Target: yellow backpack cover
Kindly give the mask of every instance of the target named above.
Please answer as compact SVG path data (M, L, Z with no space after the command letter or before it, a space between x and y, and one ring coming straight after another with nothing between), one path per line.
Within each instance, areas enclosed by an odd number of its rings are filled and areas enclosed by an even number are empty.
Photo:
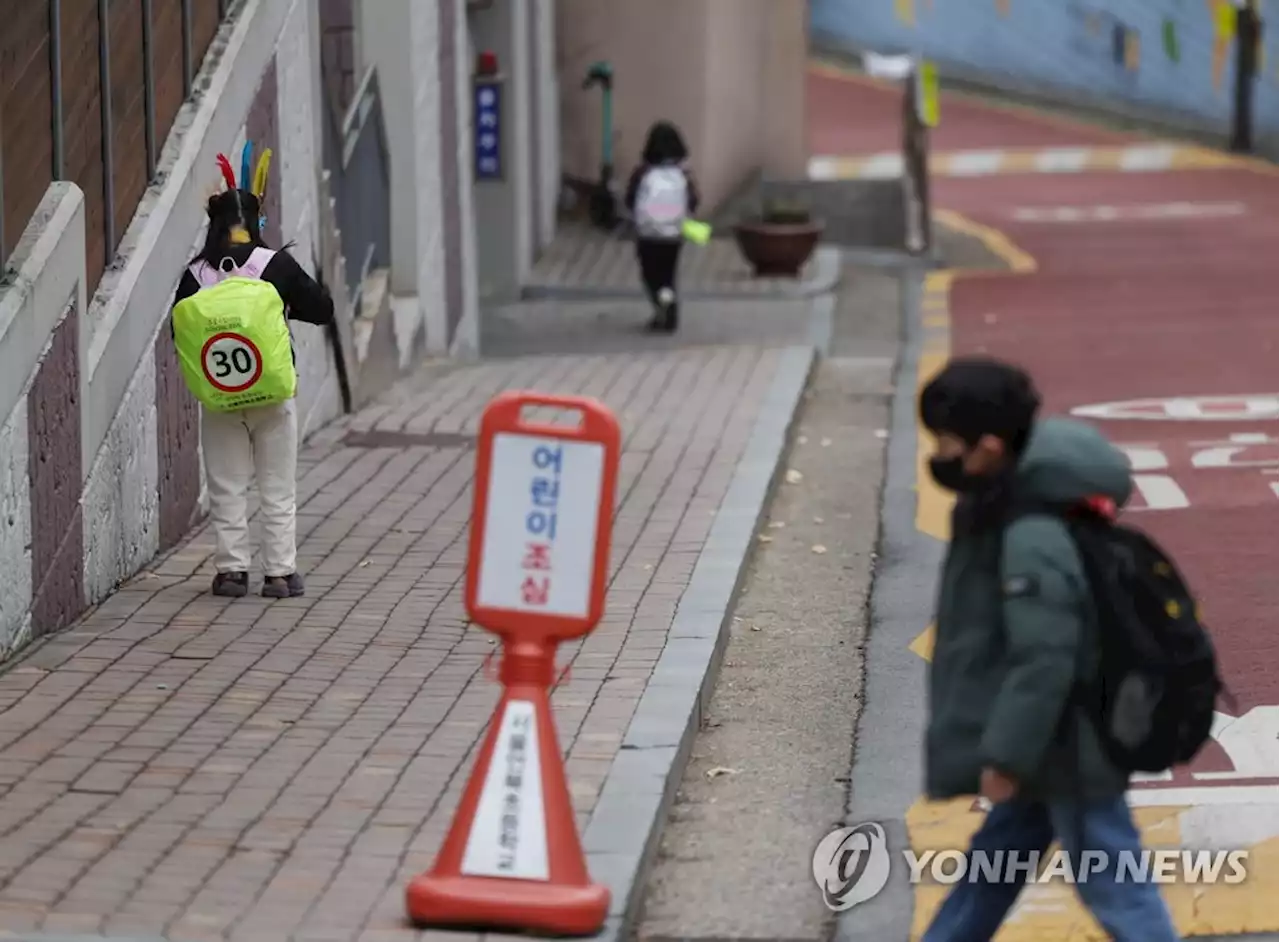
M260 278L274 251L260 247L254 249L246 263L237 268L228 257L216 268L201 260L188 269L202 287L198 292L176 304L172 314L175 345L185 381L195 396L207 408L220 412L276 404L294 398L298 384L291 339L282 299L275 287Z

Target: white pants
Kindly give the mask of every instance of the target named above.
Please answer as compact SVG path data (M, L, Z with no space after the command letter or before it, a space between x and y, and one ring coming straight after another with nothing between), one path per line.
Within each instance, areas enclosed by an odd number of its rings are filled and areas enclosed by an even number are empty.
M296 570L296 496L297 426L294 400L281 404L222 413L202 409L202 443L210 503L210 515L216 537L215 565L218 572L248 572L252 558L248 529L248 491L255 477L259 493L262 537L261 554L266 577L285 577Z

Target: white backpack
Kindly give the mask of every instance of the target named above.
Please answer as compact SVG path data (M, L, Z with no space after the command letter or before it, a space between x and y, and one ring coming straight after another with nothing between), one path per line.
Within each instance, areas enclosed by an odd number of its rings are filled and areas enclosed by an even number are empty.
M635 205L634 217L637 233L644 238L678 239L681 235L681 228L687 214L688 198L688 181L683 171L675 165L661 165L648 170L640 184Z

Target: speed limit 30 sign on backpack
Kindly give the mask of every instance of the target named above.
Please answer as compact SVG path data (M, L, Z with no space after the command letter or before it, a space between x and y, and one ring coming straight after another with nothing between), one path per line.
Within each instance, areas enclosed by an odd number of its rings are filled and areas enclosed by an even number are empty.
M188 267L201 290L178 303L173 310L174 341L185 381L198 400L209 409L220 412L275 404L294 398L297 387L297 376L283 302L275 287L260 277L275 252L258 246L239 268L228 257L216 268L201 260Z

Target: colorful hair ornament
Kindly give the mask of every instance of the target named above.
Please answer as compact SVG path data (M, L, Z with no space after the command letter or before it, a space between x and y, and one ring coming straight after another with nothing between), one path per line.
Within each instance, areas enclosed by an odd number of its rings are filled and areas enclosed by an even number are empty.
M262 156L258 158L258 168L253 175L253 187L251 191L260 203L267 192L267 171L271 166L271 148L269 147L262 152Z
M253 142L247 139L242 150L240 180L241 187L246 187L249 185L251 169L253 149Z
M237 189L236 180L231 164L225 154L219 153L216 158L220 170L229 190L233 190Z

